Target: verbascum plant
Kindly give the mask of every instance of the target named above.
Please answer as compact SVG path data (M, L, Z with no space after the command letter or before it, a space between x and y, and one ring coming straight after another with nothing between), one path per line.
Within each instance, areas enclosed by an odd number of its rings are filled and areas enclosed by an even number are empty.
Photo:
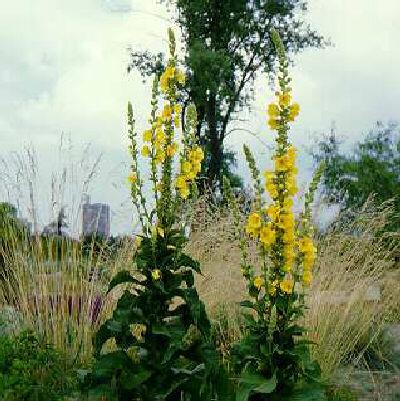
M139 148L131 104L128 105L128 125L132 162L129 180L132 198L142 224L142 233L137 238L137 250L132 271L119 272L111 281L109 291L120 285L126 285L111 318L102 325L95 338L95 365L86 379L92 395L106 398L107 400L174 401L190 399L208 401L215 396L216 382L224 377L220 374L218 354L210 342L210 324L204 307L194 286L194 272L200 273L200 264L184 253L183 248L186 242L185 229L190 216L191 205L197 193L195 181L200 171L204 155L195 138L196 112L194 105L187 107L184 131L181 122L182 107L180 103L180 90L185 81L185 75L178 67L175 52L175 41L173 33L169 30L170 48L170 58L163 74L155 78L152 91L152 108L149 128L143 132L143 145ZM146 180L140 172L139 155L150 165L150 178ZM163 108L159 112L160 101Z
M236 218L240 247L242 251L241 270L246 281L250 298L242 302L242 306L252 311L246 315L245 334L242 340L234 346L233 355L239 377L238 384L237 401L256 400L284 400L288 399L320 400L324 399L323 387L319 384L320 370L318 364L311 359L309 347L311 343L304 337L306 330L297 323L305 308L304 297L312 279L312 269L316 255L316 249L313 242L313 228L311 222L311 206L316 188L322 172L322 165L316 172L305 199L305 209L297 219L293 211L293 198L298 191L296 181L297 170L296 163L296 150L289 140L289 123L295 120L299 112L299 105L292 101L291 79L288 74L288 64L282 43L277 32L273 32L273 40L276 47L279 60L279 89L276 93L276 101L268 106L268 125L276 134L276 146L273 158L273 169L265 171L263 184L253 156L249 148L245 145L244 152L252 174L255 195L251 213L248 217L246 227L241 226L238 207L228 181L224 180L225 191ZM248 247L252 241L256 242L261 266L255 267L248 262ZM266 192L271 201L267 202Z

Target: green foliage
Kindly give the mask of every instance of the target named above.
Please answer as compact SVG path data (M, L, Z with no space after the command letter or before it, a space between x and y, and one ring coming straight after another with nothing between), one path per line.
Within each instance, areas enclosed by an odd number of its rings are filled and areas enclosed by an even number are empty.
M271 32L274 27L280 33L286 49L291 53L295 53L305 48L323 45L323 39L303 21L300 11L306 10L307 1L299 0L256 0L226 0L222 2L213 0L162 0L168 3L173 3L177 12L176 20L181 29L183 41L186 49L185 62L188 73L188 78L183 95L185 103L194 102L199 113L197 134L206 151L206 161L204 170L208 183L218 182L222 175L223 165L227 155L224 149L224 141L229 133L230 123L234 120L237 110L250 104L254 93L254 81L257 75L265 71L270 74L277 54L271 38ZM163 62L162 57L140 52L132 52L132 61L128 69L137 68L144 76L159 72Z
M141 275L138 279L127 272L121 272L110 282L109 291L119 285L128 283L132 285L124 291L111 318L104 323L97 334L95 340L96 363L91 374L88 378L92 394L105 395L108 400L179 400L182 392L192 400L210 400L213 394L213 387L218 380L223 385L223 374L219 369L218 356L210 342L210 324L203 304L200 300L194 287L194 272L200 272L198 263L180 251L186 240L179 231L171 231L168 235L149 238L144 238L136 256L136 266ZM160 278L154 278L152 271L154 261L160 272ZM110 339L115 344L114 349L107 349Z
M394 212L390 228L396 230L400 230L400 138L398 126L393 123L385 124L378 122L363 141L357 143L349 154L343 153L334 131L328 136L322 139L314 155L314 159L318 161L324 160L326 164L323 180L325 192L330 202L340 202L344 209L351 209L356 210L364 205L370 196L374 195L375 202L379 205L389 200L393 200Z
M74 373L66 365L65 360L56 350L40 341L35 335L25 332L15 337L0 336L0 399L3 401L55 401L62 400L64 396L70 395L76 386L76 382L74 378Z
M323 400L323 387L320 382L320 369L317 363L311 359L309 347L310 342L301 338L305 333L305 329L297 325L296 322L302 309L295 306L296 299L289 300L283 296L278 296L275 304L276 312L271 314L271 318L268 322L251 314L245 315L246 327L247 331L243 339L237 343L232 352L236 365L236 369L239 373L244 370L245 374L241 376L239 383L241 397L237 396L237 401L260 400L265 398L257 398L262 394L270 394L269 399L279 395L279 399L314 399L312 398L302 398L302 392L307 393L307 397L311 397L311 393L315 394L317 400ZM259 309L263 306L249 301L241 305L255 310L259 316L264 313ZM277 320L275 316L281 316L281 319ZM294 298L299 297L293 293Z
M345 386L329 386L326 391L327 401L356 401L359 399L358 398L354 391L352 391L349 387Z

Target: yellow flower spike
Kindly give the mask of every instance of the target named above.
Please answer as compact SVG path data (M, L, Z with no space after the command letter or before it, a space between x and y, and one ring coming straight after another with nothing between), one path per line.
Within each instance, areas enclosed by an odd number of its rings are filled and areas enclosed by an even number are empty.
M143 133L143 140L147 142L150 142L152 139L152 131L150 130L145 130Z
M180 118L179 116L175 116L174 119L174 124L175 128L180 128Z
M131 172L128 177L128 182L132 184L135 184L137 181L137 174L133 172Z
M259 290L261 289L264 284L264 279L260 276L258 276L254 278L253 283L254 287L258 289Z
M146 145L145 145L142 147L141 154L143 157L149 157L151 153L150 148Z
M153 280L157 281L161 279L161 271L158 269L153 269L151 273Z
M286 279L280 282L280 287L281 291L287 294L291 294L293 293L294 281L290 279Z
M279 105L273 104L269 104L268 107L267 112L270 118L273 119L280 116L280 110L278 106Z

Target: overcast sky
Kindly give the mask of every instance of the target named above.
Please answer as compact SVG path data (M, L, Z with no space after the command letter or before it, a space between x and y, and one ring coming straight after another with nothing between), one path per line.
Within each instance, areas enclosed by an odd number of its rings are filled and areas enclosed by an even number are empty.
M166 51L166 29L171 25L167 11L154 0L1 0L0 20L0 156L7 156L12 151L19 151L27 144L33 144L39 155L39 170L42 177L39 192L43 190L43 197L48 196L48 173L61 163L57 149L61 132L70 134L77 157L85 144L92 143L92 157L99 153L103 153L100 175L91 186L92 200L110 203L113 210L112 221L114 233L130 230L131 224L127 207L128 191L125 179L129 161L126 150L125 115L127 101L131 100L135 109L139 128L143 128L149 112L149 83L144 84L137 74L127 74L128 46L138 50ZM301 149L312 144L317 134L329 131L334 120L338 133L350 143L356 142L378 120L400 120L400 53L399 49L400 31L397 20L400 10L400 2L396 0L310 0L307 18L319 32L332 40L334 46L321 50L310 49L296 57L292 73L294 80L294 96L301 106L301 114L292 131L294 143ZM272 135L265 127L265 106L271 97L271 91L264 78L257 80L255 104L246 124L242 124L268 142ZM230 138L229 145L239 152L244 141L256 145L258 141L243 132ZM261 168L268 164L268 152L261 150L257 153ZM0 196L6 200L4 186L0 191ZM26 206L21 205L21 214L26 213ZM303 164L310 167L305 158ZM308 170L302 176L309 177Z

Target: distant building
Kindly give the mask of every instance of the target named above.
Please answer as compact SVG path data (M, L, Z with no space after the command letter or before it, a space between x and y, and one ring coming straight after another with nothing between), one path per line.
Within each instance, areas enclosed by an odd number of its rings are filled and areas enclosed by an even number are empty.
M83 236L87 236L98 235L107 238L110 236L110 207L108 204L100 203L90 203L90 198L87 196L85 196L84 201L82 208L82 226Z

